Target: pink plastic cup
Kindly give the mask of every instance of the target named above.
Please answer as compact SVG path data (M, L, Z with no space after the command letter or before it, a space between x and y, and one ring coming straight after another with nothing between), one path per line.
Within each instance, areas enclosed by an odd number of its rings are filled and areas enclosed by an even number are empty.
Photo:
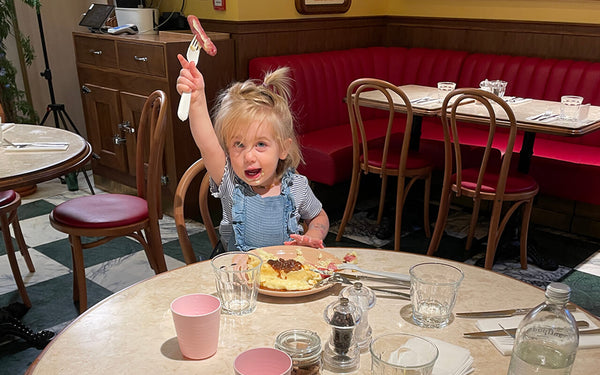
M273 348L263 347L265 348L257 348L248 350L238 355L234 362L234 370L236 375L290 375L292 371L292 359L288 354L280 350Z
M192 359L205 359L215 354L217 350L220 325L220 318L221 304L219 299L211 295L203 294L189 294L177 298L171 304L171 309L177 335L180 350L183 356Z

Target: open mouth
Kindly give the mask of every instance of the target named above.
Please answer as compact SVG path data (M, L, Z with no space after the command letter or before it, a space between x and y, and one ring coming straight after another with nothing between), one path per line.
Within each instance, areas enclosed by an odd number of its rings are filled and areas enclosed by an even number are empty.
M259 168L257 169L249 169L245 171L245 174L248 179L255 179L261 176L261 171L263 170Z

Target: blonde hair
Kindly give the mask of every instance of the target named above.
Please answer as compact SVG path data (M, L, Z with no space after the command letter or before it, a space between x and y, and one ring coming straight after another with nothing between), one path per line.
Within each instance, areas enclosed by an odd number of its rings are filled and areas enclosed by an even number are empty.
M220 94L215 107L214 125L216 134L223 149L228 153L228 144L237 134L244 133L245 128L251 123L257 121L262 124L269 125L282 150L287 147L288 154L285 160L279 160L276 172L278 179L282 176L283 172L289 168L295 169L303 160L294 129L294 120L289 106L291 79L289 75L289 68L283 67L271 72L266 73L263 82L252 80L233 83L230 87ZM284 142L288 139L292 139L289 146Z

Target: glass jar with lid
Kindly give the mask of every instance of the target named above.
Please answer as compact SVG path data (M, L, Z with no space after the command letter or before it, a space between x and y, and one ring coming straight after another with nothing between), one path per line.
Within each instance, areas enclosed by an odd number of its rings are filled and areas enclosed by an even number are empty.
M316 375L321 373L321 354L322 348L320 338L317 333L309 330L301 329L291 329L280 333L277 337L275 343L275 348L284 351L291 357L293 364L292 375Z

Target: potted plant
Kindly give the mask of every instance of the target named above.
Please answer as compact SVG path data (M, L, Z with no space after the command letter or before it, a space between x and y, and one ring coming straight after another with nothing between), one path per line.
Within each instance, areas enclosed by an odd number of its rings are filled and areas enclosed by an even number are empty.
M0 0L0 102L1 108L4 113L2 120L4 122L27 123L38 123L38 118L30 102L27 101L24 91L18 88L16 82L17 70L7 57L5 41L12 34L23 54L23 58L26 65L30 65L34 57L34 53L29 38L21 33L18 28L15 9L14 0ZM38 10L40 6L40 0L20 0L25 4Z

